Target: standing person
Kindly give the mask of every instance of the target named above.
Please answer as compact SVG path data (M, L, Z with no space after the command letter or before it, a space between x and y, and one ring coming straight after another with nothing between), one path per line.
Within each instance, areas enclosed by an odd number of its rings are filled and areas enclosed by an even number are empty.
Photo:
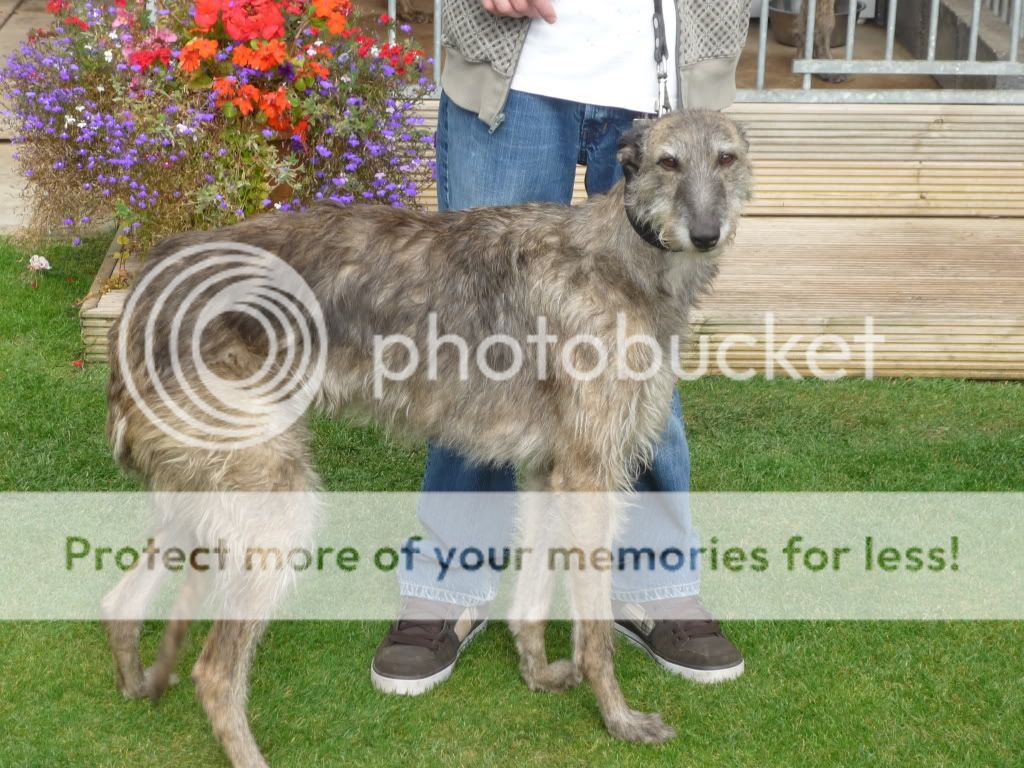
M606 192L623 174L616 160L618 139L635 119L653 111L658 95L652 23L655 0L445 0L443 7L444 60L436 147L438 199L441 210L538 202L570 203L577 164L586 164L586 191L591 195ZM513 539L514 511L505 494L486 513L454 511L429 500L432 492L515 492L514 468L474 465L443 447L430 445L427 459L419 517L427 535L410 569L399 575L404 610L377 649L370 669L374 684L385 692L416 695L449 678L460 652L483 626L485 609L496 593L496 574L491 571L441 568L433 548L507 546ZM612 577L616 627L666 669L698 682L716 682L740 676L744 659L699 601L699 578L696 569L621 568ZM749 22L749 0L664 0L662 11L669 44L668 86L671 103L687 108L721 109L731 103L735 92L735 70ZM629 519L616 544L621 548L676 548L684 552L699 546L684 498L690 484L690 463L678 393L674 394L670 419L650 466L634 484L637 492L674 494Z

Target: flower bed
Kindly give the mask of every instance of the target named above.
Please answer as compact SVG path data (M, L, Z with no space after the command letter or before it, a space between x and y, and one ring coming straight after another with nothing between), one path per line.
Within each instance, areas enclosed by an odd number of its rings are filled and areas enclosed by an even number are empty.
M95 219L113 214L121 224L119 244L126 255L142 255L153 241L173 231L226 225L270 208L298 209L316 200L409 205L432 176L432 139L415 107L432 86L424 74L427 58L407 40L387 43L388 31L401 33L387 17L362 21L353 17L350 0L200 0L193 6L177 1L149 11L143 2L119 0L107 5L79 0L51 0L52 28L37 31L8 61L0 76L22 168L29 179L32 233L75 235Z
M132 276L123 263L137 263L153 242L174 231L224 226L269 209L300 209L319 199L343 205L362 202L409 206L433 177L433 137L416 108L432 87L424 71L430 60L408 40L387 41L409 31L385 16L362 21L353 16L350 0L202 0L151 5L135 0L115 0L109 5L82 0L49 0L54 24L33 34L0 70L0 90L10 108L4 114L19 145L17 159L29 180L30 236L64 235L74 241L97 220L115 218L120 228L80 313L87 358L105 358L105 331L118 315L125 291L114 284Z

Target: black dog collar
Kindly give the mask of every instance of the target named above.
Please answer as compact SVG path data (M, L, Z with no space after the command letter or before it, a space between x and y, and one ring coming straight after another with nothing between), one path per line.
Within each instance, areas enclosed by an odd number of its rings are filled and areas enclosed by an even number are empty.
M634 217L633 213L627 205L626 210L627 219L636 233L645 241L651 245L661 250L667 251L671 249L666 247L656 233L651 227L649 223L644 222L640 222Z

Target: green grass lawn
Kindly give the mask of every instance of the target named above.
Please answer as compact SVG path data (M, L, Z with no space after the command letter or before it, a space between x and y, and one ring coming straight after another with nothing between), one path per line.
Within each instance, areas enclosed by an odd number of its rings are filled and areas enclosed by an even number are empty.
M618 743L605 734L587 687L557 696L530 694L519 681L512 642L502 626L492 625L467 652L451 682L416 700L382 696L370 686L368 665L385 623L284 622L271 625L254 665L251 716L257 739L273 766L450 765L1020 766L1024 760L1024 623L730 622L726 630L746 654L747 672L738 682L700 688L663 673L635 649L622 645L617 667L627 696L635 707L660 710L681 736L660 748ZM696 489L766 491L905 491L1024 490L1024 386L943 381L747 382L708 379L683 386ZM0 623L0 766L225 766L187 677L156 706L123 700L115 690L105 639L97 623ZM74 301L85 293L101 257L102 243L49 253L55 269L33 290L23 281L25 254L0 244L0 487L4 490L132 490L110 459L103 439L105 367L71 364L82 355ZM321 474L331 490L415 490L422 470L423 451L386 443L378 432L319 420L314 429ZM568 652L568 628L558 624L551 629L553 655ZM181 671L197 656L204 632L198 627L185 654ZM151 653L161 626L148 624L143 643Z

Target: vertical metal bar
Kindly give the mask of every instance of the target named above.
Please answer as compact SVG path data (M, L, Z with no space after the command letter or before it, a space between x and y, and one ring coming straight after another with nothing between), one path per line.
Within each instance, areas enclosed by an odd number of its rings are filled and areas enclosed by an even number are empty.
M804 59L813 59L815 20L816 12L816 4L817 0L804 0L808 5L807 22L805 33ZM811 90L813 74L807 73L804 77L802 86L804 90Z
M846 60L853 60L855 31L859 13L859 4L858 0L850 0L848 8L848 22L845 47L846 47Z
M764 90L766 78L766 61L768 38L767 40L769 21L769 0L761 0L761 5L759 23L759 39L756 90Z
M930 13L929 26L928 51L928 61L935 61L936 54L938 26L940 11L940 0L932 0Z
M1009 56L1009 61L1014 62L1018 61L1019 48L1021 37L1022 10L1022 0L1014 0L1011 15L1011 34Z
M387 13L391 18L393 20L397 19L397 0L388 0L387 7ZM394 24L389 31L388 37L390 43L394 43L396 38Z
M977 52L981 10L981 4L982 0L973 0L968 60L974 62L977 58Z
M434 63L433 65L435 85L440 89L440 83L442 47L442 0L434 0L433 26L434 40Z
M889 0L888 6L887 21L886 53L885 58L886 61L891 61L894 55L895 35L896 20L898 0Z

